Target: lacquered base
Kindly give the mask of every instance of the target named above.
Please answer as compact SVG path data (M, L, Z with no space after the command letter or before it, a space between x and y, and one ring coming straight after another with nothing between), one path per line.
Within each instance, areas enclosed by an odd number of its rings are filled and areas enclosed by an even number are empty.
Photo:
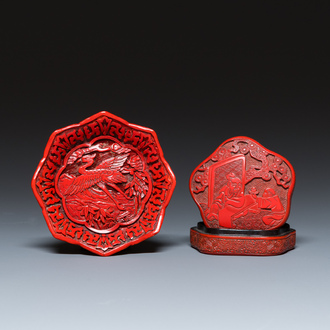
M249 231L229 229L222 229L208 228L200 221L196 227L191 228L190 237L191 246L202 253L221 255L244 255L265 256L269 256L282 254L294 248L296 240L296 231L286 224L276 230L266 231Z

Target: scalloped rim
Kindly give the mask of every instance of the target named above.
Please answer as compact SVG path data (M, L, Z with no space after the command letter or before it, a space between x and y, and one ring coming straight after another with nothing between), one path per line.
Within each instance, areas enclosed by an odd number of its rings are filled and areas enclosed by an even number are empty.
M145 127L130 123L123 119L106 111L101 111L85 119L79 123L70 125L54 131L51 135L46 145L43 156L32 178L31 184L33 192L41 208L48 227L53 236L57 239L73 244L78 245L96 254L103 256L108 256L125 249L130 246L137 244L155 235L159 232L162 225L165 214L165 210L169 203L174 191L176 184L176 179L174 173L165 159L157 135L154 130ZM128 241L124 244L118 247L115 247L108 252L101 253L96 249L91 248L77 240L64 236L58 234L54 231L43 201L36 188L36 179L48 155L50 149L56 136L64 132L64 131L84 125L102 116L105 116L120 122L125 125L133 129L142 131L151 134L159 151L159 156L169 175L171 177L172 183L168 191L167 196L163 203L161 210L159 212L158 222L156 228L142 236L137 238L133 241Z

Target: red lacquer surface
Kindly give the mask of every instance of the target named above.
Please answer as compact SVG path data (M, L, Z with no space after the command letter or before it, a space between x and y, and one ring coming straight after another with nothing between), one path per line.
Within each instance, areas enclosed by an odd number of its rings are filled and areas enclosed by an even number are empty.
M295 175L291 164L284 158L278 154L267 149L251 138L240 136L228 140L223 143L203 162L193 171L190 180L190 192L200 211L205 226L192 227L190 233L191 245L201 252L211 254L256 255L275 255L284 253L295 247L296 232L286 223L290 210L291 198L295 182Z
M191 194L199 208L205 225L210 228L224 228L254 230L271 230L281 227L287 220L290 209L290 203L295 181L294 171L290 163L280 155L265 148L252 139L245 137L236 137L226 141L209 157L196 168L190 177L190 188Z
M70 243L77 244L99 255L110 255L131 245L136 244L158 233L162 224L165 209L169 202L175 186L175 177L164 158L156 135L153 130L132 124L107 112L101 112L77 124L55 131L50 138L45 150L44 157L39 164L32 181L33 191L42 209L48 226L54 237Z
M191 231L191 245L203 253L209 254L232 255L243 255L266 256L277 255L282 254L294 248L296 240L296 232L293 230L289 231L285 234L277 236L259 236L261 237L239 235L235 236L217 235L212 235L204 233L192 228Z

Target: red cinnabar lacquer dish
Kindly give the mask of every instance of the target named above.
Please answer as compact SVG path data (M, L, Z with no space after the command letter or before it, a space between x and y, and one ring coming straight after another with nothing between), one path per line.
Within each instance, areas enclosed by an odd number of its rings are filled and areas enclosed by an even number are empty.
M107 256L140 242L158 233L163 221L165 210L171 198L176 182L174 174L165 159L154 130L129 123L122 119L107 112L101 112L77 124L60 129L52 134L47 144L46 149L32 180L32 189L41 207L48 226L54 237L72 244L77 244L99 255Z
M203 221L198 226L191 229L191 245L202 252L213 254L270 255L284 253L294 247L296 233L286 222L289 215L292 194L295 182L295 176L293 168L287 160L278 154L267 149L251 138L243 137L236 137L226 141L219 146L217 150L196 168L190 177L190 192L200 211Z

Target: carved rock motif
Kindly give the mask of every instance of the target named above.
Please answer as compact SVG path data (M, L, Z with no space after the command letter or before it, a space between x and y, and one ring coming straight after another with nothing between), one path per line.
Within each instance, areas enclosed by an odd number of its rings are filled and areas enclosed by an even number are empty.
M175 178L169 166L165 160L155 132L149 129L128 123L122 119L106 112L101 112L77 124L55 131L50 138L45 150L44 157L41 161L32 180L32 188L44 214L48 226L54 237L83 247L100 255L110 255L158 233L163 220L165 209L169 202L175 186Z

